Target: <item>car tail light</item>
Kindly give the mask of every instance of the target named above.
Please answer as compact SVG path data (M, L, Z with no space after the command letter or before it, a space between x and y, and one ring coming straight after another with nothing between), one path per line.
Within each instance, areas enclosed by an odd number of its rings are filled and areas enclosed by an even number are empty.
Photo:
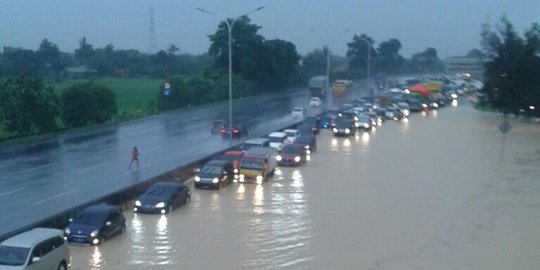
M226 131L223 127L220 131L221 133L225 133Z
M235 129L233 131L234 135L235 134L239 133L239 130Z

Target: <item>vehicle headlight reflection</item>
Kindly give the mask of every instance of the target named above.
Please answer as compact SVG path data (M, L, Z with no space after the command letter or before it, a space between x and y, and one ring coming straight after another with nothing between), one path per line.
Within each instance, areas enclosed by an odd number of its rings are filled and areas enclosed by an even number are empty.
M157 208L161 208L165 207L165 203L164 202L160 202L156 204L155 207Z

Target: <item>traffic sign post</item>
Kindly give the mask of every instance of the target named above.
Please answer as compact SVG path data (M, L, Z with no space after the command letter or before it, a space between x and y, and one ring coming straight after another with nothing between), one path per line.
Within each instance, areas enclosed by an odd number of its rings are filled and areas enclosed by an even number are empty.
M509 122L505 119L498 127L498 128L502 134L501 152L500 157L501 161L504 160L505 145L506 135L511 129L512 127Z
M163 85L163 95L165 96L169 96L171 95L170 84L171 83L165 82Z

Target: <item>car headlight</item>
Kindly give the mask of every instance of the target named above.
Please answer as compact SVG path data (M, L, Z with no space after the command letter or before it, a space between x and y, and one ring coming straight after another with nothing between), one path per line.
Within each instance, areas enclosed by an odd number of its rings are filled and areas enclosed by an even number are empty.
M220 180L216 177L212 179L213 184L214 183L218 183L219 181Z
M281 155L277 155L276 158L277 161L281 161L282 160L282 156Z
M355 122L354 126L355 124L355 127L360 127L360 123L359 122Z
M364 123L363 127L364 125L364 128L369 128L369 124L368 123Z
M425 102L424 104L423 102L422 107L427 108L428 106Z
M90 237L94 237L93 238L98 236L99 231L97 230L95 230L90 233Z
M309 145L305 145L304 148L306 149L310 149L310 146Z
M432 106L436 108L438 107L438 104L437 103L433 103Z
M451 93L451 97L454 99L457 99L458 97L458 95L454 93L452 95Z
M70 235L71 232L69 228L66 228L64 232L65 232L65 235Z
M349 128L347 128L346 130L345 128L345 133L349 134L351 132Z
M136 206L140 207L142 204L139 200L136 200L135 202L135 206Z
M295 162L300 162L301 161L301 157L300 156L296 156L294 159Z
M311 154L311 150L307 149L309 150L306 150L306 154L309 155Z
M233 171L236 175L239 171L236 167Z
M337 133L338 131L338 129L336 128L334 128L332 129L334 133Z
M262 175L258 175L257 177L256 175L256 179L257 183L262 183L263 177Z
M410 112L408 112L410 111L406 109L403 111L404 115L408 116Z
M157 208L161 208L165 207L165 203L164 202L160 202L156 204L155 207Z
M199 176L195 176L195 180L194 178L195 182L199 182L200 181L200 177Z

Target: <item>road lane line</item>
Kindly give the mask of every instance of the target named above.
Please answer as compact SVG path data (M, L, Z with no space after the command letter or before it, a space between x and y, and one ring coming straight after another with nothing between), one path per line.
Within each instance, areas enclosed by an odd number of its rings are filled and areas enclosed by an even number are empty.
M70 190L62 193L56 194L58 195L52 196L47 198L33 203L33 205L38 205L43 203L54 199L71 193L75 192L79 190L79 188L75 188L77 189Z
M6 196L17 192L21 191L25 189L26 188L23 187L13 190L2 193L0 193L0 197Z
M91 170L103 167L107 164L105 163L101 163L103 164L100 164L93 166L78 170L77 172L78 174Z
M54 162L52 163L40 166L25 170L22 171L22 173L26 173L42 169L53 166L57 164L58 164L58 162Z

